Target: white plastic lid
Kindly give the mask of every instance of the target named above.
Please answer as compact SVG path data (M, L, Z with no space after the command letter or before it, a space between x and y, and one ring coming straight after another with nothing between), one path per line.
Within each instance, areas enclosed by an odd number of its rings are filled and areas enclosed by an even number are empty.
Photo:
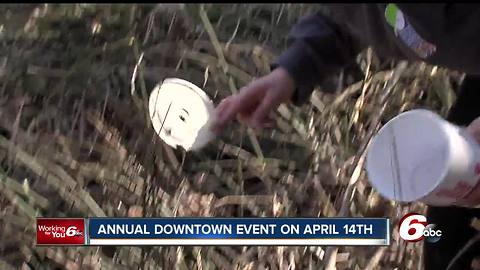
M448 169L449 140L444 127L445 123L441 117L427 110L418 109L409 111L401 114L392 119L380 129L369 148L367 154L366 167L369 180L373 186L384 196L390 199L398 201L412 201L420 199L434 190L443 179Z
M181 146L186 150L197 150L203 147L211 141L215 136L210 127L213 122L214 112L214 105L205 92L195 85L185 80L174 78L169 78L164 80L162 84L156 86L150 95L149 102L149 112L154 129L163 141L174 148Z

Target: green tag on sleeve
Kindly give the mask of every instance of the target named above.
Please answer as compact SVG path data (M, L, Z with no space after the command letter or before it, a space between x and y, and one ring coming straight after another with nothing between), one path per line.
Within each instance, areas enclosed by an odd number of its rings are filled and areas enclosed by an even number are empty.
M388 4L385 10L385 16L387 23L391 26L395 28L396 24L398 8L395 4Z

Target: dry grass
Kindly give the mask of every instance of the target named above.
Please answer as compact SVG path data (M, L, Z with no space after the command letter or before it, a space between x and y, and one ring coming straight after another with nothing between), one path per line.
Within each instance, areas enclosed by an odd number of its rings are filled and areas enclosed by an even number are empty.
M0 268L54 269L300 269L420 269L419 244L405 244L394 231L390 247L201 247L82 247L74 248L34 246L34 217L135 216L153 217L172 216L212 216L235 217L260 216L301 216L324 217L345 216L390 217L393 225L407 211L425 211L421 204L401 205L382 199L368 184L363 167L365 149L376 130L391 117L403 111L420 106L445 114L456 96L451 85L459 82L459 74L418 63L380 62L371 51L366 51L358 58L365 78L353 83L339 82L338 88L347 88L340 94L315 93L304 107L282 106L276 115L277 127L273 130L254 131L236 124L200 153L189 153L172 149L157 138L147 118L147 97L155 83L172 76L187 79L202 87L216 103L253 79L269 72L269 65L284 47L286 34L298 17L317 8L310 5L179 5L77 5L1 6L2 24L0 52L0 166L2 173L0 184Z

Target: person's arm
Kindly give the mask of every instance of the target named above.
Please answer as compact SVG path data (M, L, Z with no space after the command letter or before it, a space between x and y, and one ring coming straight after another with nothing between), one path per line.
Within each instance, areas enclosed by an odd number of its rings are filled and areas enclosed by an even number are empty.
M355 59L355 56L364 48L349 32L346 26L340 25L318 12L302 18L292 29L288 37L289 48L279 57L274 67L280 66L287 70L295 81L296 89L292 98L292 102L297 105L301 105L308 100L313 90L325 77L337 72Z
M294 26L289 36L290 46L285 53L281 55L271 73L251 82L237 93L222 100L216 109L216 122L214 129L219 132L224 129L227 123L236 117L243 122L254 128L260 128L272 126L272 121L269 114L282 103L291 101L297 106L307 101L314 88L323 78L336 72L353 60L362 47L354 39L346 27L342 27L318 13L303 18ZM338 9L338 14L348 13L349 10L356 12L357 5ZM362 20L362 14L356 14L356 18Z

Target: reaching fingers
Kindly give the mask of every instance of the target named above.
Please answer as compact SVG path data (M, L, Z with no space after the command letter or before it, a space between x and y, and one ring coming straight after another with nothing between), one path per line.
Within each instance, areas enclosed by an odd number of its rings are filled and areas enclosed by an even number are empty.
M240 91L240 93L229 97L223 100L219 105L216 110L216 129L221 129L228 122L234 119L238 113L246 114L248 115L250 111L253 111L258 104L258 100L262 98L263 95L262 90L262 84L253 82L248 86Z
M213 131L218 132L220 131L223 126L224 126L226 121L224 115L225 117L225 112L229 106L231 102L231 98L233 98L231 96L222 100L219 104L215 110L215 122L213 126Z
M241 113L237 115L237 119L240 123L244 124L248 122L249 115L241 114Z
M255 128L259 128L268 127L273 124L273 121L269 118L269 114L275 109L278 104L273 96L267 95L262 101L255 111L252 116L249 120L249 124L253 127Z
M222 127L228 122L232 120L235 116L241 109L242 105L242 99L237 95L229 97L227 100L226 99L223 103L221 107L217 109L217 126L221 128Z

